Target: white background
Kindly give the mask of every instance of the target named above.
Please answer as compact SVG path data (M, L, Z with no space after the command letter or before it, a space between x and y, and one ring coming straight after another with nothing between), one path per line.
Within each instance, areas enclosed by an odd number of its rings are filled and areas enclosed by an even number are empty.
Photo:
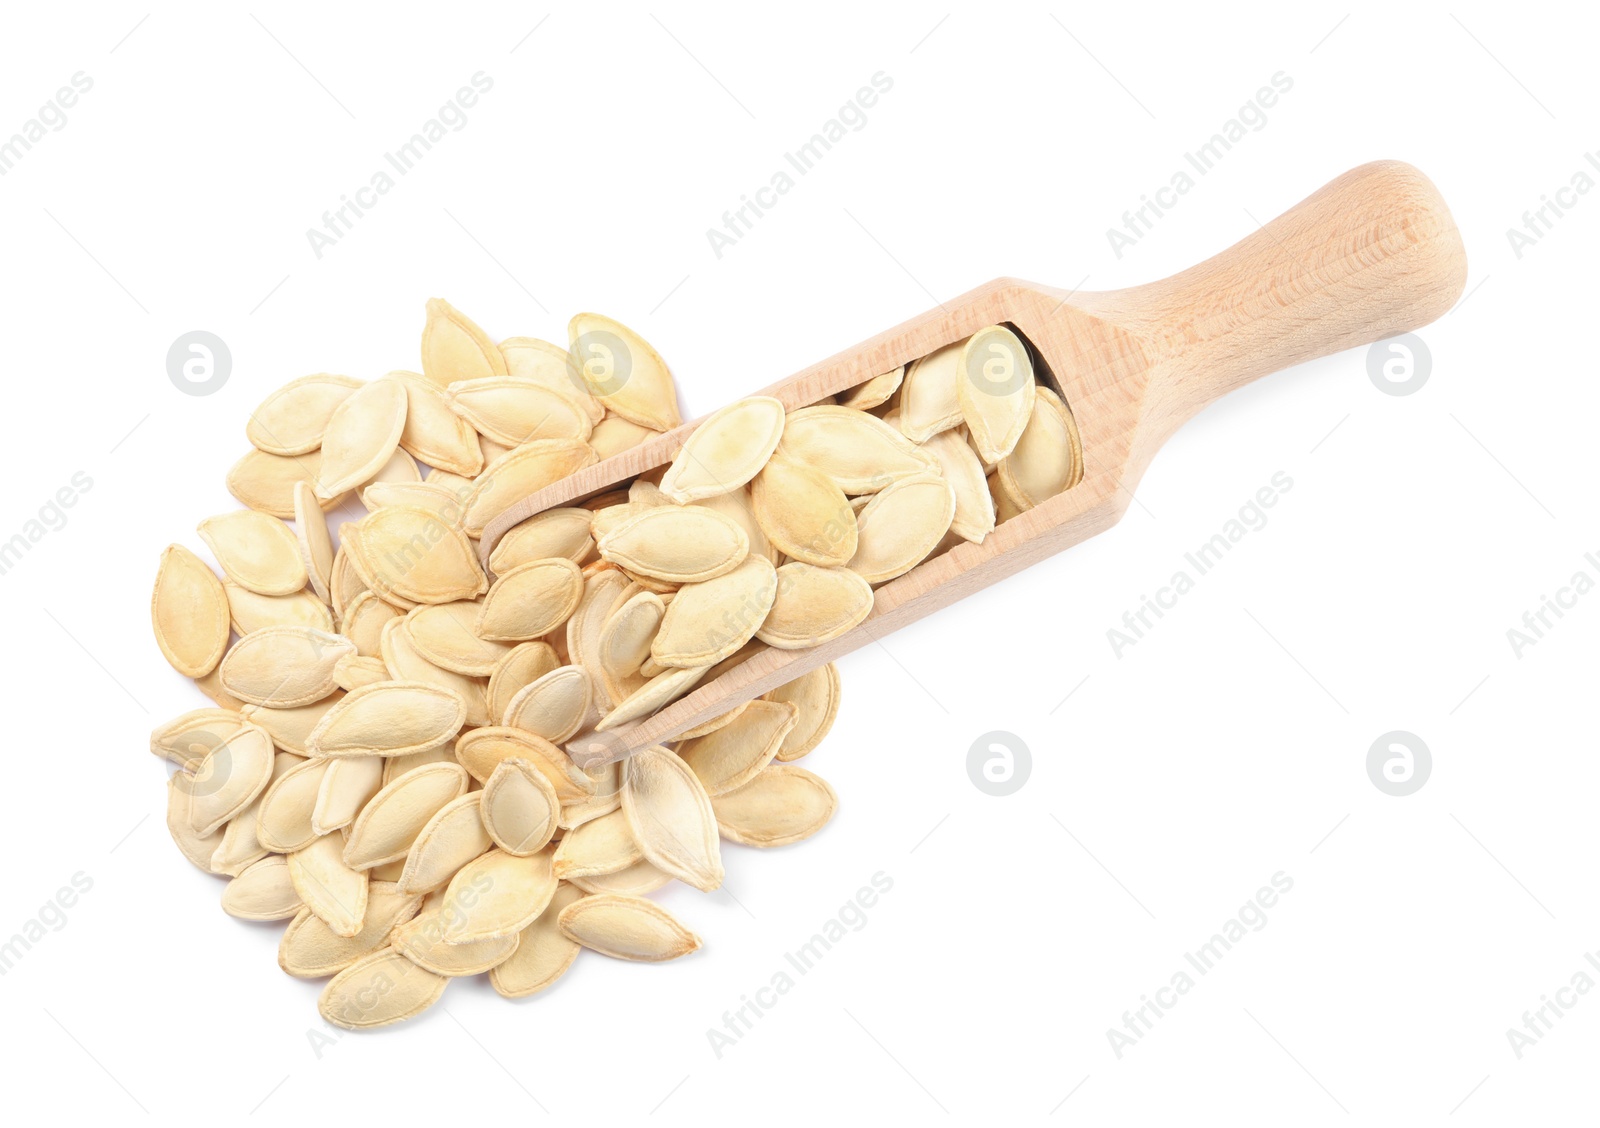
M79 70L94 87L0 182L8 463L0 539L7 539L80 470L94 485L0 582L6 608L8 775L0 794L3 940L81 871L94 886L0 981L7 1116L281 1123L634 1121L673 1123L1038 1119L1165 1124L1199 1115L1260 1124L1574 1122L1592 1108L1600 992L1585 997L1519 1060L1506 1038L1597 949L1594 691L1600 595L1588 596L1519 659L1505 634L1600 549L1593 495L1595 246L1600 200L1591 194L1518 258L1505 233L1578 171L1597 142L1590 17L1575 5L1391 4L1370 5L1076 5L532 6L261 4L13 6L0 39L0 136L9 136ZM159 550L233 503L221 486L251 408L282 381L318 370L368 377L416 364L424 300L443 295L491 331L562 340L571 313L596 308L637 327L673 364L689 416L709 410L1001 274L1100 290L1156 279L1219 251L1350 166L1391 156L1417 164L1438 184L1463 230L1472 268L1465 307L1423 330L1433 374L1416 395L1383 395L1357 349L1260 381L1200 415L1158 457L1115 530L842 661L845 702L831 739L806 762L840 791L840 816L818 839L770 853L728 848L728 894L665 893L707 947L674 966L633 966L586 954L555 990L518 1005L465 981L419 1022L315 1048L317 984L287 979L274 964L279 926L246 926L218 910L221 883L184 863L163 829L164 770L144 749L151 726L204 701L160 659L146 609ZM320 260L304 236L478 70L494 80L467 120ZM1280 470L1295 483L1258 529L1120 659L1105 634ZM717 258L704 235L880 70L894 88L742 241ZM1152 232L1118 259L1105 235L1280 70L1294 88ZM867 918L720 1060L705 1037L879 870L895 883ZM1141 1042L1117 1057L1106 1036L1279 870L1294 888ZM1432 749L1432 777L1408 798L1386 796L1367 777L1368 745L1394 728L1414 732ZM1032 776L1014 796L983 795L967 777L968 746L989 730L1013 732L1032 749ZM183 395L164 369L168 344L198 328L231 346L233 375L216 395Z

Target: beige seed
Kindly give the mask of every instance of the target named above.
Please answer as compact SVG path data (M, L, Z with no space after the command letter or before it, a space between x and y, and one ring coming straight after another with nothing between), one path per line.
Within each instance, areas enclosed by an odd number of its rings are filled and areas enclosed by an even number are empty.
M834 481L818 469L777 458L768 463L752 484L751 495L754 517L771 543L793 559L823 567L844 565L857 548L857 527L848 498Z
M274 769L275 751L267 732L253 724L243 723L223 743L207 753L192 774L183 772L176 776L189 796L188 819L199 838L207 838L248 807L268 786Z
M215 669L227 648L230 629L230 613L225 591L220 581L205 563L189 549L173 544L162 553L152 596L151 609L152 625L159 648L175 670L189 677L204 677Z
M223 580L234 631L241 636L270 627L304 627L331 633L334 629L332 612L310 589L302 589L290 595L268 596L255 593L229 580Z
M445 486L421 482L374 482L361 491L361 502L370 511L389 505L403 505L424 509L435 514L448 523L458 524L463 516L465 494L458 496Z
M828 476L848 495L876 493L892 482L932 471L936 464L898 431L871 415L845 407L810 407L789 413L776 455L792 463L813 467Z
M566 833L557 847L554 857L554 871L559 878L589 877L617 873L641 861L643 854L619 806L617 810L584 822Z
M313 759L295 765L274 780L261 797L256 809L256 833L259 843L273 852L285 854L306 848L324 833L318 830L314 821L318 795L330 761Z
M837 796L825 781L797 765L776 764L764 770L743 787L710 800L721 836L736 843L758 847L770 847L790 844L814 835L831 819L837 807Z
M685 585L672 600L651 646L650 656L662 667L689 668L708 666L734 654L754 636L772 609L778 586L775 570L765 557L751 556L729 573L709 580Z
M568 558L551 558L529 562L500 575L489 589L476 622L476 632L482 639L517 641L533 639L548 633L567 621L576 609L584 591L584 583L579 567Z
M515 953L490 971L490 981L496 991L506 998L521 998L537 993L555 982L572 964L580 949L579 945L560 931L558 916L566 907L584 896L583 891L568 883L560 883L545 911L521 932Z
M443 763L456 763L453 746L446 744L425 751L394 757L381 757L383 768L382 785L387 786L405 774L421 766ZM397 875L393 880L399 880Z
M923 448L937 459L944 477L955 491L956 505L950 531L963 539L980 544L995 526L995 507L986 482L983 464L959 428L937 434L923 444Z
M397 619L385 625L380 641L381 655L394 680L422 682L448 691L461 701L465 710L465 724L469 726L486 724L490 721L487 699L487 685L483 679L473 678L447 671L428 662L415 648L403 619Z
M356 596L371 589L352 564L352 558L345 546L341 545L336 551L329 580L331 602L337 621L345 618L347 608Z
M355 563L376 593L387 598L391 595L416 603L444 603L477 597L488 587L471 542L463 530L422 507L383 506L354 525L355 539L345 537L345 547L353 553Z
M626 519L596 540L601 557L645 576L675 584L705 581L738 568L749 552L749 540L741 526L715 510L700 506L649 507Z
M225 743L246 718L238 711L219 707L193 710L159 726L151 732L150 747L152 754L181 768L186 767L192 771L211 750Z
M246 427L247 439L259 450L273 455L290 456L307 453L320 447L328 422L336 408L356 390L363 386L361 381L338 375L316 374L291 381L273 392L252 412Z
M574 368L571 356L566 348L537 338L515 337L501 341L500 346L510 376L522 380L530 380L567 397L577 404L592 424L598 424L605 415L605 407L590 396Z
M599 637L599 660L602 672L608 677L619 681L636 676L644 659L650 656L651 644L662 621L666 609L660 597L650 592L640 591L628 597L606 621Z
M653 678L610 711L594 726L597 731L602 732L622 725L654 712L687 693L702 678L711 667L706 667L671 669ZM601 752L607 749L605 742L599 742Z
M468 774L458 763L432 763L413 769L383 787L363 809L346 834L343 858L352 869L364 870L405 857L415 840L431 818L448 803L467 792Z
M511 648L497 665L490 678L487 694L490 717L495 723L516 725L514 721L506 720L511 703L523 689L562 664L552 645L540 640L520 644Z
M503 720L506 725L533 733L554 744L561 744L575 734L583 724L592 704L593 686L591 676L581 667L568 665L559 667L542 675L515 695L507 707Z
M473 729L462 734L456 745L456 759L477 780L485 783L502 760L522 758L546 775L562 802L583 799L593 794L593 782L576 766L562 749L534 734L513 728L491 726Z
M240 700L281 709L320 701L338 688L332 674L334 665L345 655L355 653L354 644L341 636L309 628L273 626L242 637L225 656L219 668L224 687Z
M553 850L547 849L523 858L495 848L464 866L451 881L444 895L441 910L446 919L442 939L448 944L462 944L522 931L544 911L555 893L557 881L552 871Z
M221 835L221 840L211 858L211 870L216 873L236 876L268 854L268 848L260 842L258 831L258 811L265 796L275 782L304 760L300 757L289 753L279 752L275 755L272 775L267 789L253 802L229 820Z
M169 833L182 854L195 866L208 873L213 873L212 860L224 837L223 832L219 829L205 835L197 833L189 818L191 799L192 775L181 771L168 779L168 800L166 818Z
M642 860L616 873L571 878L573 884L589 894L598 895L644 896L660 889L671 883L673 878L655 867L646 860Z
M668 368L657 352L637 333L618 322L598 314L580 313L568 322L569 346L579 379L608 410L640 426L659 431L671 430L681 423L675 384Z
M362 490L376 484L414 484L423 482L422 475L416 463L407 452L397 447L386 462L368 479L360 486Z
M361 958L337 973L324 988L318 1003L319 1014L329 1023L350 1030L370 1029L403 1021L423 1012L437 1002L450 982L449 978L437 975L418 966L392 947L386 947Z
M1032 362L1026 346L1011 330L1003 326L989 326L967 340L957 365L956 387L962 416L971 432L973 445L985 464L994 464L1010 454L1030 419L1037 391Z
M264 513L253 510L240 510L206 519L198 527L198 533L212 551L227 578L251 591L267 596L289 595L305 588L308 577L295 535L285 523Z
M343 858L341 837L335 833L315 839L309 846L288 854L288 867L294 887L302 902L338 936L355 937L361 930L368 902L368 875L351 868Z
M474 489L466 504L463 525L469 536L480 536L488 522L514 503L598 460L595 452L585 441L573 439L540 439L518 447L490 462L474 480Z
M732 722L748 708L750 702L746 701L728 711L701 724L685 730L677 736L679 741L688 740L714 732Z
M364 656L379 656L383 629L390 621L404 617L403 613L371 591L362 591L351 600L345 610L341 632L355 644L358 654Z
M476 324L444 300L433 298L426 303L426 320L422 338L422 373L441 389L457 382L507 374L506 362L499 349Z
M295 515L294 490L297 483L304 482L315 488L321 472L321 451L289 457L279 456L252 449L229 470L225 481L229 492L245 506L285 520L293 519ZM320 505L326 511L338 503L338 497L323 499L319 493Z
M594 423L575 397L553 389L538 381L507 376L457 383L448 392L449 404L459 417L486 437L510 448L541 439L588 440Z
M772 397L758 396L737 401L711 414L694 429L661 480L660 491L670 500L680 504L733 492L756 476L775 450L783 432L785 412L782 402Z
M482 792L474 791L460 796L441 807L424 825L407 852L398 885L402 892L421 894L443 887L461 868L490 849L494 844L481 818Z
M815 646L839 637L865 620L873 609L873 593L869 582L856 572L845 568L818 568L806 563L794 562L783 566L777 573L777 594L769 613L756 633L756 638L778 649L799 649Z
M332 601L331 580L334 552L325 516L310 482L301 481L294 483L292 497L296 541L312 588L317 597L326 604Z
M358 655L341 658L334 668L334 677L340 688L349 691L379 682L391 680L391 675L381 658Z
M757 700L735 721L708 735L684 742L679 747L679 755L699 779L708 796L715 797L741 787L772 762L787 735L792 731L798 716L798 707L784 702Z
M572 507L563 507L542 512L507 531L492 551L489 559L490 569L498 576L522 564L549 558L565 558L581 565L589 559L594 549L590 528L591 515L588 510Z
M501 849L512 855L525 856L535 854L549 843L557 828L560 801L553 786L543 772L525 760L513 758L499 763L486 782L482 792L482 821L490 836Z
M941 476L926 475L898 481L877 494L858 516L858 548L848 567L871 584L881 583L910 571L930 553L948 531L955 512L955 492L950 483Z
M462 600L449 603L419 606L407 615L407 629L413 644L426 659L442 668L467 676L488 677L511 648L509 644L481 637L475 631L484 602Z
M213 671L194 680L195 686L219 708L238 710L244 704L223 689L217 670Z
M558 923L562 932L576 943L613 958L650 962L668 961L691 953L701 948L701 940L656 903L639 897L610 894L583 897L560 912Z
M724 875L714 815L704 787L683 759L658 745L635 753L625 761L622 771L621 807L629 826L647 861L662 871L708 893L720 886Z
M382 470L396 451L406 420L407 398L404 385L397 380L385 378L364 385L341 403L333 412L323 437L320 481L313 484L318 497L327 501L368 481Z
M785 738L776 756L778 763L797 760L812 751L829 732L837 716L841 692L839 674L835 664L829 663L812 670L797 679L769 692L766 696L767 700L787 702L796 706L798 714L795 726Z
M858 385L840 400L840 405L856 410L869 411L886 403L901 389L907 366L902 365L895 369L872 378Z
M373 798L383 785L384 759L374 756L356 756L329 760L316 795L311 821L312 829L319 835L330 833L351 824L369 800Z
M249 704L242 706L240 713L243 719L266 730L278 748L303 757L308 755L307 742L310 735L320 721L344 696L336 691L327 697L308 705L285 708L272 708Z
M618 415L608 414L595 425L588 441L600 460L607 459L658 436L661 432L635 424Z
M958 391L958 372L965 341L959 341L943 347L911 363L907 370L900 392L898 425L901 432L914 443L922 443L935 434L959 425L963 420Z
M285 973L298 978L324 978L336 974L384 944L394 927L412 918L421 904L421 897L402 894L392 882L372 880L369 884L368 906L361 929L352 937L339 937L308 909L302 909L284 933L278 949L278 964Z
M454 977L462 977L480 974L498 966L514 954L520 941L520 932L491 936L468 943L447 943L444 938L448 918L438 910L430 911L425 907L424 911L411 921L395 929L393 939L395 948L420 967L439 975Z
M402 384L406 394L406 415L399 443L406 452L427 465L468 477L475 476L483 468L483 458L478 443L478 436L469 422L456 413L449 398L433 382L418 374L407 372L391 372L388 377Z
M1081 443L1071 411L1055 392L1041 387L1037 392L1029 421L1011 454L999 463L996 473L1006 495L1022 510L1034 507L1077 483L1084 473Z
M291 918L301 910L302 904L290 877L287 860L279 856L268 856L255 863L233 878L223 890L222 905L225 912L239 919L254 921L273 921Z

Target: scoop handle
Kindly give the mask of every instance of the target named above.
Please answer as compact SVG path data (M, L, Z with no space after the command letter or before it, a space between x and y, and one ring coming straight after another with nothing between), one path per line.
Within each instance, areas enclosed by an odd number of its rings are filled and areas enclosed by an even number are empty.
M1435 185L1418 169L1399 161L1378 161L1352 169L1219 255L1164 280L1119 291L1075 296L1072 304L1128 331L1144 345L1151 368L1145 416L1165 434L1213 400L1258 377L1289 366L1414 330L1447 312L1463 292L1467 274L1466 254L1454 219Z

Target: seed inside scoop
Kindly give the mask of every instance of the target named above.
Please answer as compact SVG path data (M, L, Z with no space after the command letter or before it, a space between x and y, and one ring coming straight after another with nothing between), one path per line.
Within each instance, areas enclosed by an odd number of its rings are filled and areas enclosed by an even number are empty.
M253 448L228 472L228 488L248 508L202 521L199 538L213 558L174 544L158 567L151 616L161 654L216 703L157 728L151 750L173 766L167 824L183 856L229 882L219 894L224 911L244 919L288 921L278 960L290 976L331 979L318 1004L326 1021L354 1030L393 1024L428 1010L455 978L483 973L506 998L537 993L565 974L580 951L651 963L693 954L701 938L645 895L675 880L709 892L723 881L722 841L767 848L806 839L829 823L837 802L833 788L794 761L819 746L838 712L840 678L831 663L622 763L585 771L561 743L607 752L617 727L648 716L765 648L805 649L837 637L871 616L877 589L1078 483L1084 467L1071 408L1036 377L1026 346L1008 326L992 326L798 411L769 396L738 400L700 422L671 462L601 496L535 515L507 532L490 556L494 583L479 564L478 540L492 517L523 497L679 424L677 390L664 360L633 330L593 313L573 318L566 347L524 336L495 341L452 305L429 300L418 361L371 383L325 373L293 380L264 398L245 430Z

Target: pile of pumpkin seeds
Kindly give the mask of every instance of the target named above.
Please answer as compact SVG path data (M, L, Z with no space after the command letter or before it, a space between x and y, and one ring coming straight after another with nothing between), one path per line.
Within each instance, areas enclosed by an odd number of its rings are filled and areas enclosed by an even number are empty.
M369 383L323 373L290 382L257 407L245 429L253 449L228 472L228 489L247 508L203 520L197 531L223 574L177 543L163 553L151 605L157 643L170 663L215 702L155 729L151 751L171 763L167 825L182 854L203 871L227 877L222 908L243 920L288 920L278 962L292 977L329 978L318 1005L325 1020L353 1030L388 1025L426 1011L455 977L486 973L502 996L527 997L557 981L584 948L616 958L661 962L696 951L701 939L646 895L675 879L709 892L723 881L720 840L767 848L807 839L829 822L838 801L828 783L794 762L817 748L837 714L840 685L831 663L622 763L585 771L563 751L564 742L647 716L764 647L801 648L840 636L871 613L874 587L1072 486L1083 473L1078 437L1067 405L1035 379L1025 346L1007 327L994 326L824 403L790 412L766 396L736 402L698 425L669 465L610 493L535 515L507 532L482 569L477 544L488 522L520 498L680 424L675 383L657 352L625 326L592 313L573 318L566 348L528 337L495 342L461 313L437 298L427 304L420 373L394 372Z

